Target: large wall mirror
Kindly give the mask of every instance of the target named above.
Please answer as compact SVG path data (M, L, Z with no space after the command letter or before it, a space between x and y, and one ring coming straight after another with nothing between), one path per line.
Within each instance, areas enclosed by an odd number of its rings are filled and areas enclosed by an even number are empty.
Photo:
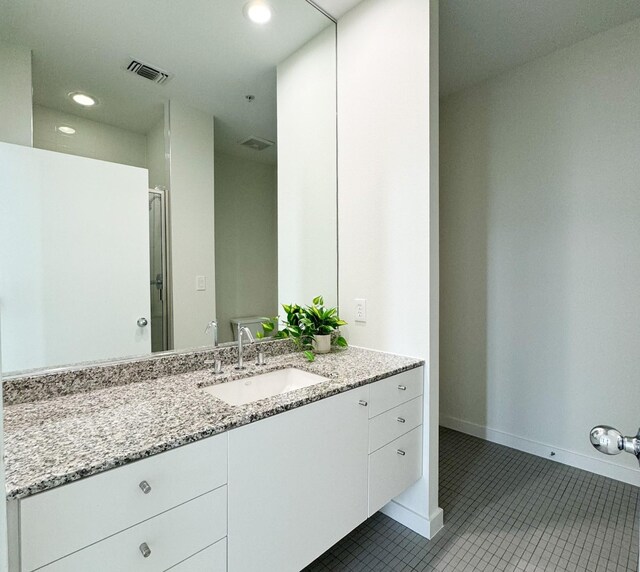
M232 342L238 321L258 330L261 319L277 315L280 302L307 302L320 293L328 304L337 304L336 121L336 25L306 0L114 0L107 2L92 0L6 0L0 4L0 190L0 304L2 369L4 373L205 346L213 341L205 329L210 320L217 320L220 343Z

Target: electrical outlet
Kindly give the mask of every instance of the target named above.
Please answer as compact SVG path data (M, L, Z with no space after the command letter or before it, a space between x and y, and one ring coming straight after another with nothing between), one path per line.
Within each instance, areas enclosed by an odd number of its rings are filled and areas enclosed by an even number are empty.
M196 291L205 291L206 289L206 277L204 276L196 276Z
M355 299L355 322L366 322L366 299Z

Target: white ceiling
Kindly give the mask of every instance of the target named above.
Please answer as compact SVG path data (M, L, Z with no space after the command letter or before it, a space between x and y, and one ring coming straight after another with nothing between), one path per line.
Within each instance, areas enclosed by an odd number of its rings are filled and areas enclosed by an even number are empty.
M276 65L332 22L304 0L268 0L274 11L272 21L261 27L250 22L243 15L244 0L57 0L53 2L38 0L0 0L0 40L32 48L34 100L38 104L141 133L147 133L162 115L162 103L168 99L175 99L211 113L216 117L216 148L266 161L275 161L275 149L258 152L238 146L238 141L252 135L276 141ZM131 58L140 59L174 74L171 80L161 86L122 70ZM71 102L66 94L77 89L98 97L100 105L84 110ZM248 93L257 97L251 104L244 99Z
M630 20L640 17L640 1L636 0L440 0L440 95L447 95L501 73L511 68L545 55Z

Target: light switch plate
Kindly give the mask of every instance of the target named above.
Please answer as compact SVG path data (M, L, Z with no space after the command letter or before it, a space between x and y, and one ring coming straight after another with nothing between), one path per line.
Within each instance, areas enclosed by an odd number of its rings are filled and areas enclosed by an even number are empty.
M204 276L196 276L196 290L199 291L205 291L206 289L206 277Z
M355 299L355 322L366 322L366 299Z

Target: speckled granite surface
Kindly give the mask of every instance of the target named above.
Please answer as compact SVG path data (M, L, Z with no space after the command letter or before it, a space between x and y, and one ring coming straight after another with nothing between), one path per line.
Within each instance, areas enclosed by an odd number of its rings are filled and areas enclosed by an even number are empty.
M253 366L253 360L247 360L247 370L240 375L228 364L224 374L216 377L207 369L157 377L139 382L104 386L90 391L52 397L46 392L47 399L13 404L5 407L5 445L7 498L21 498L234 428L423 365L421 360L352 347L346 350L317 357L315 363L309 363L298 353L269 356L266 367ZM295 367L330 378L327 382L234 408L203 391L200 387L286 367Z
M3 390L4 405L10 405L52 398L137 382L142 379L147 380L208 368L206 361L216 359L231 362L237 360L237 345L215 347L207 347L199 348L188 351L174 351L154 354L147 357L73 365L44 370L33 370L12 375L5 375ZM260 343L268 354L275 356L293 352L295 348L289 340L266 340ZM255 359L256 344L246 345L245 355L247 360Z

